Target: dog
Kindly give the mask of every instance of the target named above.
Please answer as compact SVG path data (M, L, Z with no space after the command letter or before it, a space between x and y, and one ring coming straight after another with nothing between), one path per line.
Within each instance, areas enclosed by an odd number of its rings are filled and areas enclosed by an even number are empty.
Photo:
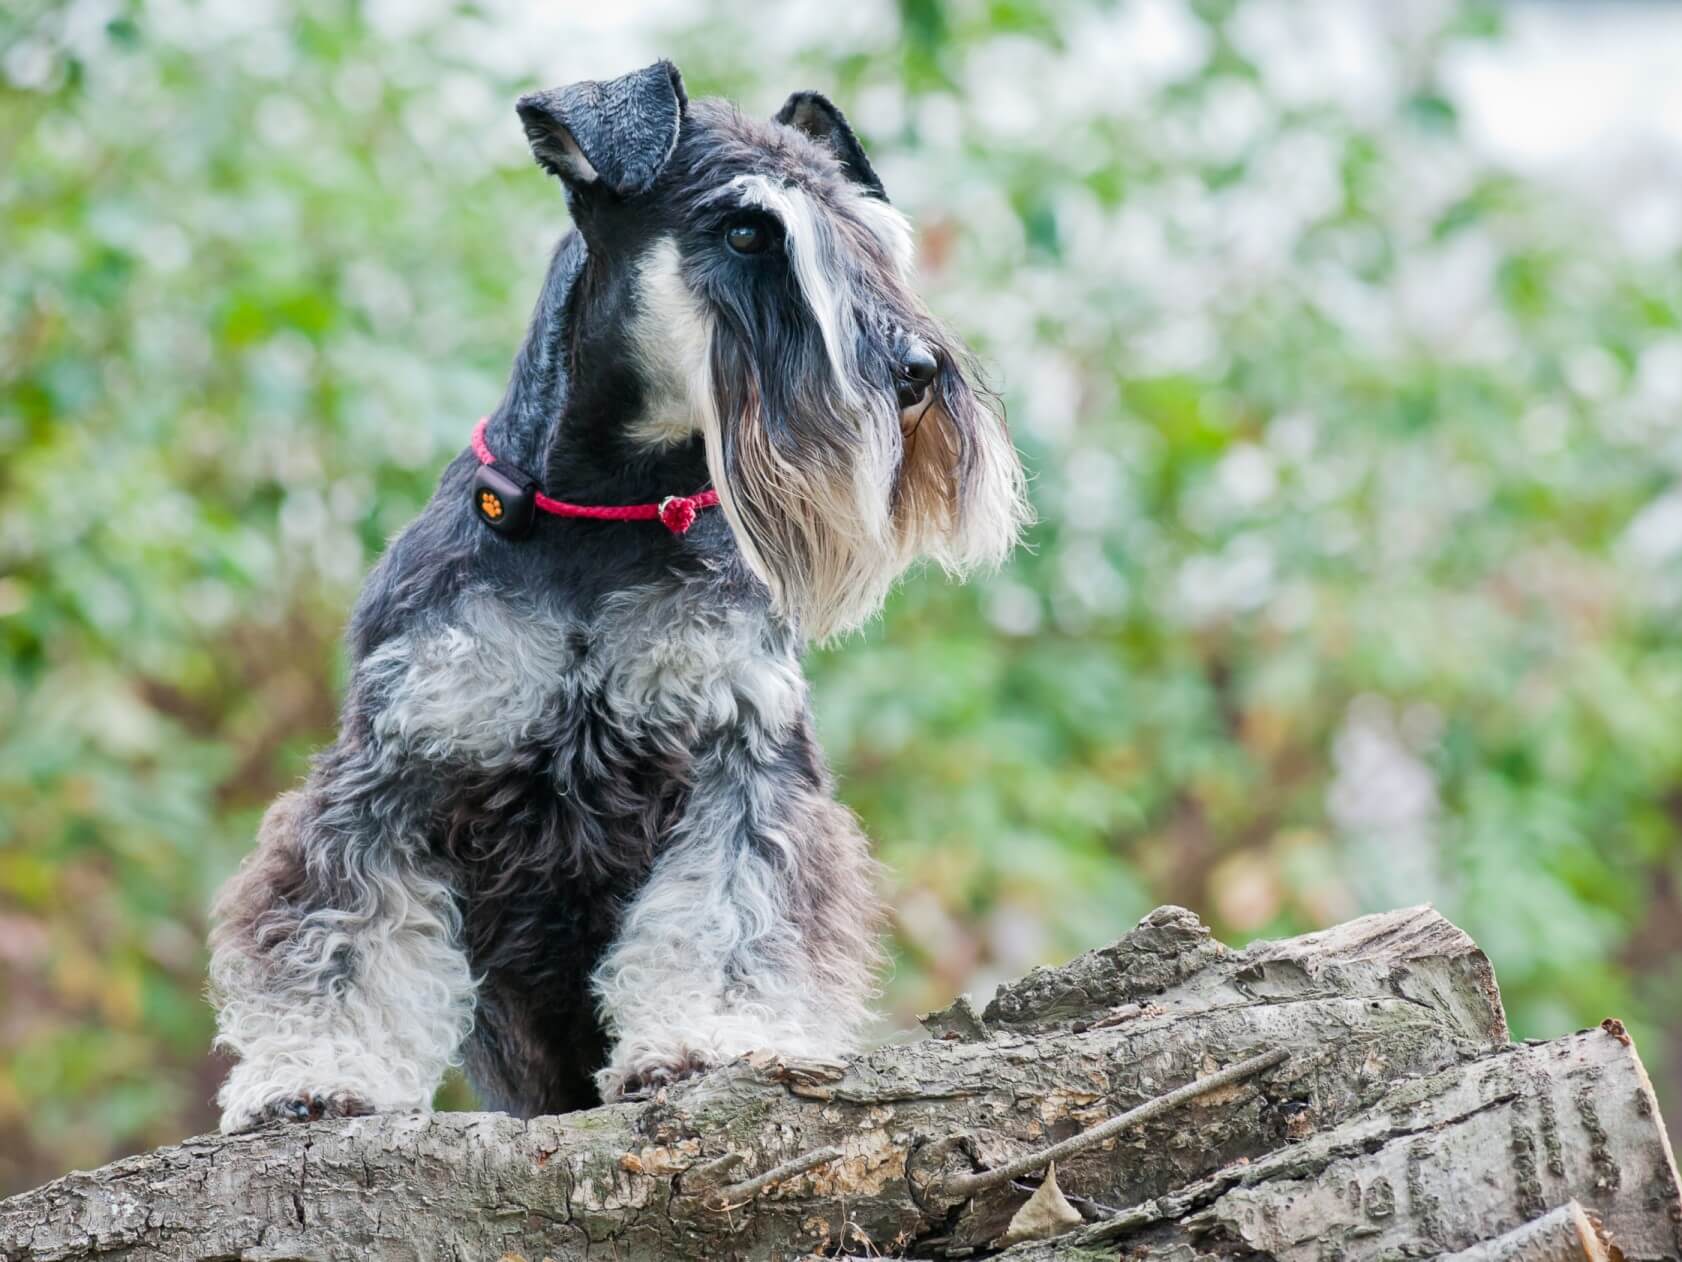
M220 1047L237 1058L218 1096L224 1132L278 1122L427 1108L448 1066L462 1065L485 1107L530 1117L638 1095L749 1053L835 1057L855 1047L870 1011L879 921L873 862L857 822L839 803L815 738L801 650L866 622L911 563L928 558L956 575L1003 560L1028 519L1022 468L998 407L961 344L932 317L913 290L913 239L842 112L818 92L795 93L771 121L752 120L721 100L688 101L678 69L665 60L626 76L526 95L516 107L537 163L563 183L573 225L555 250L504 398L369 576L347 632L352 669L337 740L265 815L255 850L216 901L210 971Z

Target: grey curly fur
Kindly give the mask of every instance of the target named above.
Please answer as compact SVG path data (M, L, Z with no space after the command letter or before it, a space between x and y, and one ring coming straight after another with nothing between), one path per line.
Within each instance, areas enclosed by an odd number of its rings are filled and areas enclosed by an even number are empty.
M222 1045L240 1058L220 1093L224 1128L353 1112L426 1108L446 1067L462 1062L487 1106L526 1115L586 1106L755 1051L835 1055L853 1046L868 1015L879 915L866 839L834 794L814 733L799 657L806 637L840 632L873 614L897 575L922 555L958 571L1002 558L1025 520L1021 471L1001 421L958 344L934 322L910 288L910 236L838 111L815 93L793 97L783 122L752 122L720 102L687 102L676 68L662 62L620 80L523 97L519 109L540 164L563 178L576 227L558 246L488 439L499 458L527 467L557 499L634 504L716 485L723 503L679 537L657 525L541 518L529 539L505 539L476 520L468 500L476 459L465 451L368 579L349 629L352 675L337 741L267 814L254 854L217 903L211 977ZM943 369L913 409L902 408L905 347L934 349ZM749 259L725 249L724 230L744 217L773 233L777 247Z

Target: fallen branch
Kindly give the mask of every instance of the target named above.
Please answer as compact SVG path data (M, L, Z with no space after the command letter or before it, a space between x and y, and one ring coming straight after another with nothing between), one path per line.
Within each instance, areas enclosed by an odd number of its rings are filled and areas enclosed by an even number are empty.
M0 1201L0 1258L35 1259L397 1259L772 1258L839 1255L1176 1262L1200 1255L1294 1259L1430 1256L1466 1251L1480 1262L1562 1256L1549 1241L1590 1259L1603 1239L1630 1260L1682 1257L1682 1208L1675 1169L1645 1074L1621 1026L1534 1045L1510 1045L1491 968L1467 937L1427 908L1371 917L1310 936L1231 952L1181 909L1157 910L1119 943L1007 985L983 1013L964 1001L926 1021L936 1037L877 1050L850 1063L761 1061L739 1064L642 1101L524 1122L497 1115L380 1116L194 1139ZM1056 1176L1026 1241L1003 1250L1001 1239L1035 1190L1016 1181L1055 1158ZM1571 1201L1597 1218L1606 1235L1582 1235Z
M1187 1102L1243 1080L1281 1064L1288 1059L1288 1053L1281 1048L1251 1058L1177 1088L1049 1147L1005 1162L983 1172L953 1175L939 1181L934 1188L943 1199L961 1200L1067 1158L1118 1135L1125 1130L1166 1114Z
M716 1192L709 1199L714 1209L739 1208L754 1199L759 1193L794 1176L841 1159L843 1155L841 1148L829 1147L809 1153L778 1165L760 1175Z

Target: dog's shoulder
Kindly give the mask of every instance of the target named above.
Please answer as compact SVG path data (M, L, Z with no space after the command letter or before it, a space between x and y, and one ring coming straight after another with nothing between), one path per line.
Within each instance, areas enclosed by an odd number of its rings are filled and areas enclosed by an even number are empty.
M401 629L380 641L357 663L352 702L363 710L373 733L385 747L436 762L466 762L487 768L508 763L551 741L558 698L588 663L588 640L579 623L530 599L518 599L482 581L461 585L443 603L409 619Z
M353 664L454 604L477 576L482 576L487 531L476 523L465 507L475 461L466 451L446 468L435 493L420 513L391 541L363 584L346 635Z

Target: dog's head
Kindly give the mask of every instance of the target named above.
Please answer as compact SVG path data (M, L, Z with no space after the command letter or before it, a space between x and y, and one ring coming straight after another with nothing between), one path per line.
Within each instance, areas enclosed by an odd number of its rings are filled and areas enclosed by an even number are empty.
M875 613L899 573L921 556L957 573L1004 558L1027 518L1021 467L995 398L978 383L968 352L932 316L913 289L912 236L840 110L816 92L794 94L771 121L750 120L722 101L687 101L677 68L663 62L611 82L578 84L522 98L518 110L539 163L562 179L591 258L576 318L614 321L628 336L637 380L628 434L651 447L703 439L710 473L746 561L769 587L777 606L817 638L852 628Z

